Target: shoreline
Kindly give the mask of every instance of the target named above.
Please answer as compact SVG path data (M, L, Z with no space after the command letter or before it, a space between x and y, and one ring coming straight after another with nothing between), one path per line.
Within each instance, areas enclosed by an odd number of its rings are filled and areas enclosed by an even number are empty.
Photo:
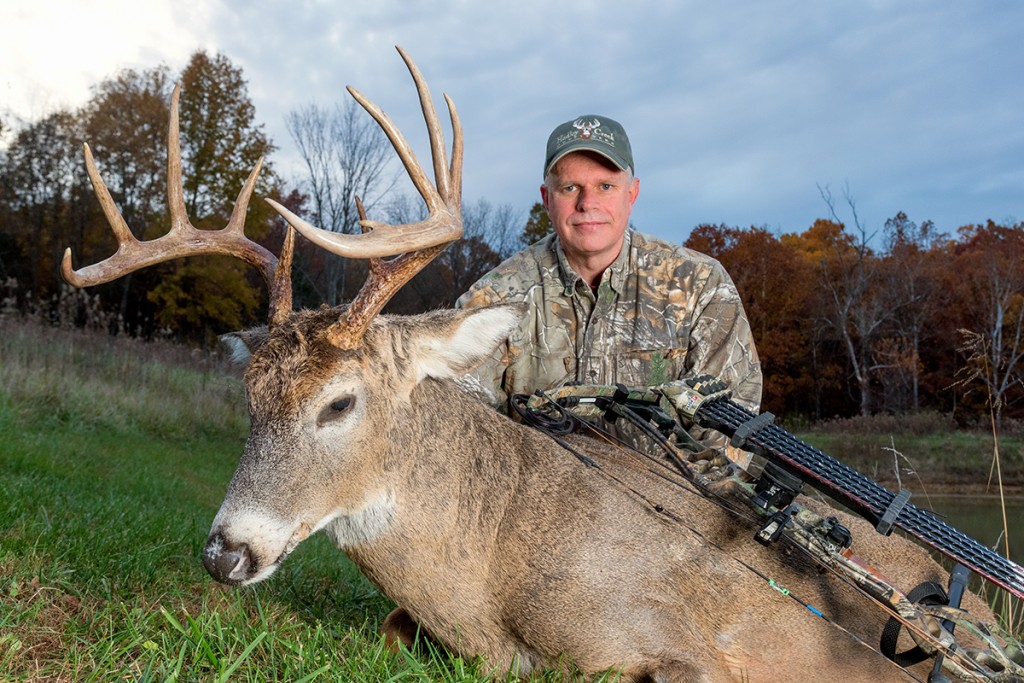
M1001 497L1009 501L1017 501L1024 502L1024 484L1016 482L1003 485L1001 494L997 485L980 482L965 483L960 481L936 480L915 480L908 482L904 481L904 488L909 488L914 497L940 496L946 498L979 498L987 500L997 500ZM875 479L875 481L891 491L898 491L899 487L897 482L894 478Z

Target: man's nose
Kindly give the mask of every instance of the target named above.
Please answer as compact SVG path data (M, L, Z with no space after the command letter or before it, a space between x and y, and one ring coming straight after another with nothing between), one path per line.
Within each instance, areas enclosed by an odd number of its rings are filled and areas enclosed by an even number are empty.
M594 196L593 192L587 189L583 189L581 188L577 197L577 210L583 212L587 211L591 207L593 206Z

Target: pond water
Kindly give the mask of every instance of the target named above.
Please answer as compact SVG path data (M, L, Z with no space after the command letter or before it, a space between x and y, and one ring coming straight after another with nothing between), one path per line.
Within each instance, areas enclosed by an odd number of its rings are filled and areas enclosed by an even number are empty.
M1003 517L998 497L978 496L934 497L926 498L922 495L913 497L911 502L923 509L931 509L944 521L989 547L994 547L998 543L999 554L1005 554L1005 545L1002 537ZM1006 499L1006 516L1009 529L1010 556L1012 560L1024 566L1024 498Z

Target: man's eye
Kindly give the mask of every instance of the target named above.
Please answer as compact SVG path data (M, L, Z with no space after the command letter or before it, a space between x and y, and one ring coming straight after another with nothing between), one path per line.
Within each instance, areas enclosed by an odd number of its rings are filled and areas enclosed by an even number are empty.
M562 189L566 192L572 192L576 190L576 186L574 185L567 185Z
M608 183L602 183L601 186L602 189L607 191L608 190L612 189L612 185Z

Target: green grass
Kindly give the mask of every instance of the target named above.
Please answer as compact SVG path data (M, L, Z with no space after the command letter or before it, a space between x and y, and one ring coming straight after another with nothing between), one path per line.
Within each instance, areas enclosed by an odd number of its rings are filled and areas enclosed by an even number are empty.
M201 549L242 447L248 423L238 374L174 347L125 341L0 321L0 681L477 681L485 679L478 665L429 651L415 656L389 653L376 633L379 623L393 606L320 534L303 543L272 578L254 588L228 589L210 580L199 560Z
M903 485L940 493L948 490L969 488L972 493L998 493L996 478L989 479L993 461L993 441L991 433L983 430L959 430L938 426L933 430L922 432L914 422L936 422L934 416L921 416L917 418L903 418L903 424L888 418L858 420L856 426L825 426L800 432L799 436L807 442L880 482L891 484L899 478ZM1003 486L1015 495L1024 494L1024 440L1021 436L1003 434L999 441Z

